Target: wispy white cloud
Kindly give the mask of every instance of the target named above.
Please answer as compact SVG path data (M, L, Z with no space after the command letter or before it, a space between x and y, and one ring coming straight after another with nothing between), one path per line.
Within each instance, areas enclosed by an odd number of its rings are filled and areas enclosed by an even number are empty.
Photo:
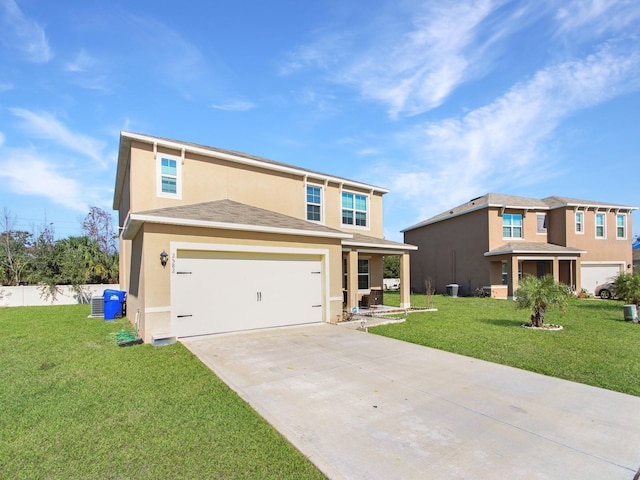
M72 60L66 62L64 69L71 76L73 83L83 88L104 93L108 93L112 91L112 83L105 74L99 71L100 63L98 60L83 49L81 49Z
M4 144L5 140L4 134L1 131L0 133L0 147Z
M2 151L2 159L0 163L0 179L5 187L17 195L30 195L42 197L55 204L63 206L77 212L86 213L89 205L94 203L80 182L67 175L65 175L56 169L50 158L42 156L30 150L15 150L7 149Z
M440 106L459 86L482 75L488 70L496 52L489 54L489 47L505 40L507 36L533 21L538 14L530 5L510 9L508 13L500 10L508 0L467 0L455 2L443 1L413 2L409 15L397 22L374 21L363 33L365 46L359 45L359 32L324 32L315 42L292 49L281 64L280 73L288 75L311 68L320 68L334 82L350 85L357 89L363 97L384 104L392 118L416 115Z
M68 72L85 72L95 66L96 60L84 50L80 50L72 60L66 63L65 68Z
M70 150L81 154L93 160L101 167L106 167L109 162L104 158L103 154L106 144L88 136L71 130L51 114L46 112L35 112L21 108L14 108L10 111L22 121L21 126L23 130L37 138L51 140L60 145Z
M20 52L25 58L28 61L36 63L45 63L51 60L53 53L46 35L44 28L34 20L25 15L18 5L15 0L0 0L0 40L6 47Z
M216 104L212 105L212 108L225 111L232 111L236 112L241 111L247 111L256 108L256 104L252 102L243 100L231 100L221 104Z
M378 149L374 148L364 148L355 153L360 156L369 156L380 155L381 153L382 152Z
M561 31L568 32L578 31L590 37L596 34L601 34L609 32L617 32L640 19L640 3L633 0L572 0L564 3L562 7L558 8L555 16Z
M428 207L422 207L421 216L430 215L479 194L516 183L524 184L535 171L535 181L540 182L551 172L552 160L545 155L545 147L562 121L579 110L597 105L619 95L640 89L640 51L618 50L614 44L606 44L595 53L579 60L565 62L539 71L528 81L516 85L504 95L487 105L472 111L460 118L451 118L424 124L403 136L403 143L412 142L416 153L411 164L393 176L393 190L403 197L415 200L429 198Z
M0 83L0 92L4 92L9 91L15 89L14 84L7 82L3 82L5 83Z

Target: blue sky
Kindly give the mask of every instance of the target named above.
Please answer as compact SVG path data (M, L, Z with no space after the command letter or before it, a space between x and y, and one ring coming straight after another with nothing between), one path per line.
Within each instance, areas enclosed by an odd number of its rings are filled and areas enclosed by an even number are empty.
M119 131L127 130L240 151L385 187L385 236L400 241L400 230L471 198L492 192L543 198L550 194L640 207L638 176L640 137L640 3L636 0L424 1L402 0L296 0L140 1L0 0L0 204L18 218L17 226L26 229L53 222L58 238L81 233L81 220L92 205L111 211ZM635 212L633 236L640 234L640 215Z

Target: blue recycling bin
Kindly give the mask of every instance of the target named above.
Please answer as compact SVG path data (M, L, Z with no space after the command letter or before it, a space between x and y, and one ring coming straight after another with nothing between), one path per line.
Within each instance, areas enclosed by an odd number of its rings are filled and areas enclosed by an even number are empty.
M104 302L104 320L113 320L117 318L121 318L125 315L126 293L125 291L106 289L103 294Z

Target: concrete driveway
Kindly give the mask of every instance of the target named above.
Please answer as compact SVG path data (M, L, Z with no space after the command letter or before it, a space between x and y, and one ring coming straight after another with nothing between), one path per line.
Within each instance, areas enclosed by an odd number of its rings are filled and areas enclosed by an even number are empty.
M331 479L563 479L633 479L640 465L640 398L578 384L332 325L323 324L218 335L182 342Z

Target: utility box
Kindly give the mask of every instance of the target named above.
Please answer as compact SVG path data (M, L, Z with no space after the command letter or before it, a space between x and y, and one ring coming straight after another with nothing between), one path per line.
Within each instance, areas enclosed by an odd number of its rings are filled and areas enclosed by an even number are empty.
M459 285L457 284L449 284L446 286L447 290L447 294L452 297L458 297Z
M104 302L104 320L113 320L117 318L122 318L126 313L126 292L118 290L105 289L103 294Z
M624 317L625 321L632 321L636 323L638 323L638 315L636 307L633 303L629 305L625 305L623 306L624 312Z

